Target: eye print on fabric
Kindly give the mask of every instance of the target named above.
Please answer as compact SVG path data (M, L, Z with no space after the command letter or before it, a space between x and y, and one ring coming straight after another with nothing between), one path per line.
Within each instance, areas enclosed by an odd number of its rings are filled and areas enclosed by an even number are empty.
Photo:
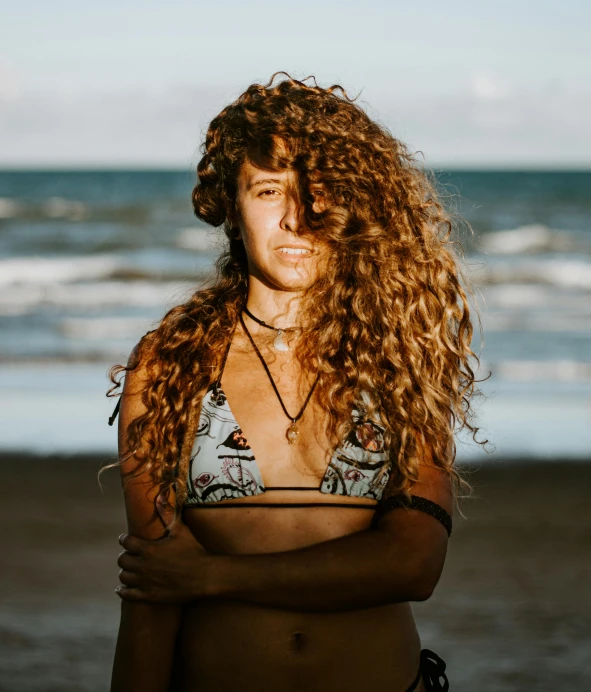
M243 489L248 490L252 488L256 488L257 484L253 475L249 470L244 469L239 459L226 457L222 460L222 471L227 480L231 483Z
M369 421L357 424L347 438L347 442L355 447L363 449L369 452L382 452L384 449L384 441L383 434L379 427Z
M354 483L369 477L365 474L356 469L352 468L349 469L343 474L346 481L350 481Z
M223 442L219 444L216 448L219 448L220 446L229 448L235 450L246 450L251 449L241 429L237 429L230 434Z
M204 472L199 475L194 481L195 485L200 488L204 488L208 486L215 478L218 478L218 476L208 472Z

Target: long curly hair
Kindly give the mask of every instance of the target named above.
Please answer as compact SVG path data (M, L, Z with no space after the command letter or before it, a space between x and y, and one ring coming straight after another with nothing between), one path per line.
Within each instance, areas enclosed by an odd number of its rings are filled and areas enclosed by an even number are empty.
M198 182L191 194L196 217L215 227L224 227L228 247L216 263L216 278L166 314L156 329L141 340L129 365L112 367L113 394L123 373L141 365L146 376L142 397L147 411L127 427L127 445L130 450L144 449L140 467L145 464L163 492L174 487L179 505L186 497L188 467L203 395L216 378L223 352L236 326L248 292L247 258L241 241L235 239L234 221L237 211L237 178L245 161L270 171L294 170L303 229L318 234L327 245L331 259L318 279L302 294L301 309L307 336L298 341L296 354L304 374L319 374L315 395L329 413L328 435L335 444L349 432L352 408L359 409L360 392L365 392L365 416L381 418L393 467L388 486L404 493L417 478L419 462L426 454L457 481L462 482L454 463L456 452L454 433L465 427L477 438L470 401L477 391L473 365L479 361L470 346L473 330L455 239L455 215L443 206L433 174L422 168L405 145L367 115L339 85L321 88L313 77L300 81L277 72L266 85L253 84L210 123L197 168ZM313 203L322 195L321 210Z

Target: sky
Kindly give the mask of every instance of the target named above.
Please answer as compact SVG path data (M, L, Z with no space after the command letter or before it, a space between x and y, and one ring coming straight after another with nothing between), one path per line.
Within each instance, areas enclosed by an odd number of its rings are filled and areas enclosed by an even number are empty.
M300 0L296 3L220 0L205 3L198 0L103 0L99 3L82 0L0 2L0 168L68 167L193 167L199 157L199 148L209 121L252 82L266 82L274 71L285 70L299 79L313 73L321 86L339 83L351 94L359 94L360 104L431 165L454 168L591 168L591 3L583 0L499 0L399 1L395 0Z

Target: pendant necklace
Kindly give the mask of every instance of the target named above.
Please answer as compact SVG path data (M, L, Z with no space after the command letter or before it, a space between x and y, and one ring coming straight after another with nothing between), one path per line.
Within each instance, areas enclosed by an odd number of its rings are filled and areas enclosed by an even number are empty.
M263 366L285 414L291 422L286 432L286 437L289 444L296 443L300 433L297 423L301 418L311 398L313 392L318 381L319 377L318 375L314 381L302 407L299 412L295 417L288 412L280 395L270 371L265 361L252 336L248 330L241 314L240 321L243 329L251 343L257 355Z
M277 333L273 343L274 348L279 351L284 352L291 350L289 344L284 341L283 337L286 332L295 330L297 327L282 329L274 327L266 323L252 314L245 305L243 309L246 314L254 321L260 325Z

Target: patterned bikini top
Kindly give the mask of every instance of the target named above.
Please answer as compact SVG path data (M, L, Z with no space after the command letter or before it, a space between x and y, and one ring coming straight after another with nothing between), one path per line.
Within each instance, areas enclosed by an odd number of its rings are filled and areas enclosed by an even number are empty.
M209 387L203 399L199 424L191 455L188 476L188 495L184 506L191 509L265 506L270 508L320 506L369 509L375 512L372 522L374 527L386 512L401 507L419 510L436 518L451 535L452 519L445 509L428 499L414 495L397 495L389 497L380 502L391 471L391 464L384 446L383 428L375 422L367 420L355 409L352 413L352 430L332 455L319 486L283 486L265 487L256 459L231 410L221 386L221 377L229 351L228 345L217 381ZM377 501L372 503L336 502L272 503L254 501L240 502L236 500L250 496L256 496L278 490L319 491L324 494L369 498ZM120 409L120 398L108 422L112 425Z
M185 504L187 508L218 507L221 501L259 495L278 490L319 491L326 494L369 498L380 501L390 473L389 457L384 447L384 429L374 422L364 419L357 410L353 410L353 426L347 437L333 453L320 484L316 486L281 486L265 487L259 467L247 440L231 410L220 383L229 348L227 349L217 381L210 386L203 398L199 423L191 455L188 479L188 494ZM232 502L231 506L265 506L274 507L319 506L324 505L375 509L375 503L310 502L306 503L262 503L250 501L246 503Z

